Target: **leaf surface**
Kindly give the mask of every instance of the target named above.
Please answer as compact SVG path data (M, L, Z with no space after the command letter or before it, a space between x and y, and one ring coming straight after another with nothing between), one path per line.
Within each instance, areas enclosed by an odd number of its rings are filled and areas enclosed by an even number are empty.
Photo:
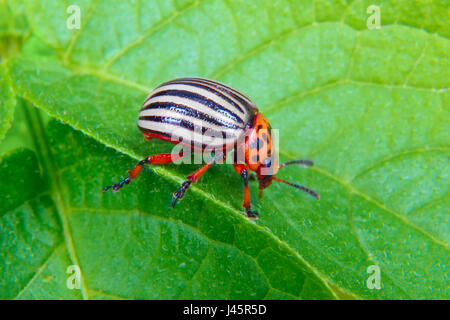
M73 231L73 240L87 283L85 298L91 288L124 298L165 297L302 297L308 285L283 279L275 285L271 279L285 273L278 268L300 268L292 274L319 283L320 289L306 290L311 297L325 296L327 291L321 280L350 296L358 298L447 298L449 223L448 219L449 189L449 100L448 89L450 81L448 27L445 2L434 2L425 16L419 3L389 2L381 4L382 26L381 30L366 30L367 8L373 2L357 1L349 4L324 1L310 2L266 1L256 4L237 1L203 1L131 3L96 1L81 1L82 25L81 30L67 30L65 5L37 1L27 5L28 18L34 34L24 45L22 57L8 63L8 71L16 93L47 113L97 141L124 154L123 165L114 164L118 155L82 149L84 143L79 134L77 158L86 159L57 179L67 186L61 196L69 210L66 223ZM280 154L282 159L310 158L317 164L312 169L286 168L279 176L312 188L321 193L320 203L283 185L274 185L264 191L264 199L258 200L256 188L252 188L252 197L262 219L256 224L244 221L239 213L241 202L240 180L228 166L213 167L187 195L175 211L168 210L170 195L194 166L159 167L117 194L103 196L95 190L112 183L138 160L150 154L170 151L172 146L156 141L144 142L136 127L137 110L150 90L162 82L178 76L202 76L227 83L251 96L274 127L280 130ZM146 269L143 264L156 252L148 249L164 242L163 232L176 262L183 260L178 255L194 244L192 267L200 272L181 275L173 264L164 272L157 259ZM382 275L382 290L370 290L366 284L370 265L378 265ZM205 287L204 279L222 281L224 273L233 275L228 291ZM113 288L104 283L121 269L134 270L126 276L134 277ZM97 255L88 250L94 240L104 257L122 256L117 265L95 260ZM144 239L143 228L156 235L147 239L147 251L129 237L137 227L138 240ZM125 288L123 284L143 276L149 281L147 288ZM234 263L232 268L215 275L226 257ZM260 256L258 241L252 241L254 235L262 236L261 244L272 243ZM259 266L262 271L244 276L238 271ZM77 151L64 149L50 153L62 158ZM107 226L113 230L110 234L93 226ZM238 282L244 288L242 296L235 292ZM157 274L161 286L152 281ZM137 256L129 250L143 250ZM184 283L182 278L199 280Z

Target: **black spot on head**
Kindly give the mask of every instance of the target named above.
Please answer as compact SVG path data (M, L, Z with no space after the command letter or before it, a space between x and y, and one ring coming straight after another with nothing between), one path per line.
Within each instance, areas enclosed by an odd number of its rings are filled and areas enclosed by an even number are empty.
M258 125L257 128L257 130L259 130L263 128L263 125Z
M257 150L260 150L264 145L264 141L258 138L256 138L256 144Z
M259 151L264 145L265 144L264 141L258 138L256 138L256 140L250 144L250 148L253 149L257 149Z

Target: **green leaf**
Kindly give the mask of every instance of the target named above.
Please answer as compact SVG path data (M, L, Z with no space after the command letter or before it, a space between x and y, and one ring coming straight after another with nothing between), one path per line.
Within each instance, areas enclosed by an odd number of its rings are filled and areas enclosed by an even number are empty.
M14 116L14 111L16 100L12 90L9 76L6 71L4 65L9 57L16 55L20 50L24 39L27 35L29 31L25 16L17 3L13 4L8 1L0 1L0 97L2 98L0 101L0 141L3 141L5 135L11 127ZM7 148L0 146L0 151L6 150Z
M20 52L24 39L28 36L29 32L28 24L22 6L17 2L2 0L0 3L0 62Z
M14 115L14 109L16 102L14 95L11 89L10 80L4 68L0 64L0 98L1 96L0 103L0 142L6 134L6 132L10 129Z
M263 298L318 298L330 295L321 280L350 297L375 299L392 298L447 298L449 243L449 121L449 24L446 3L435 1L431 5L402 1L380 3L382 29L367 30L367 8L378 1L333 2L265 1L257 2L203 1L131 3L103 1L81 1L81 30L66 29L66 5L34 0L25 7L34 33L24 46L21 58L7 63L15 92L39 108L95 140L124 154L119 156L78 133L51 133L48 137L65 137L66 142L50 152L56 160L55 169L69 167L56 179L62 186L58 214L66 212L62 230L70 229L72 236L66 248L73 260L76 255L85 278L84 297L99 297L95 292L127 298ZM280 129L280 154L283 159L311 158L317 166L310 169L288 168L279 175L312 188L321 194L321 202L279 184L266 189L263 200L257 199L256 188L252 188L253 203L262 216L256 225L240 216L241 181L228 166L215 166L195 185L175 211L168 210L169 197L193 166L159 166L116 195L102 195L96 191L113 182L143 156L171 150L172 146L156 141L144 142L136 127L137 110L151 89L166 80L185 75L211 78L230 84L251 96L274 127ZM381 290L370 290L366 284L372 264L381 269ZM146 286L126 286L147 279ZM177 263L185 263L183 271L177 270ZM111 280L118 272L121 276L117 283ZM299 279L309 279L316 288Z
M115 174L117 169L126 170L134 161L65 126L52 122L45 135L39 138L42 161L50 174L51 187L46 187L36 167L36 158L31 151L18 151L6 157L0 167L0 176L3 180L18 175L21 179L12 191L8 185L2 191L12 203L2 203L2 225L5 230L0 239L3 248L7 248L2 267L7 262L29 260L23 253L37 253L30 264L16 263L0 271L3 281L0 292L3 298L73 298L80 294L79 290L70 290L66 287L65 270L70 265L79 265L83 275L81 294L85 298L133 298L142 299L207 298L211 299L312 298L333 298L330 290L292 250L241 216L230 214L230 209L216 206L215 202L195 193L186 200L189 210L174 212L169 209L170 199L159 195L170 194L170 190L176 188L176 183L161 184L156 174L150 171L138 182L129 187L131 192L116 196L112 194L102 195L101 190L106 178ZM33 127L40 122L31 116ZM29 193L20 193L23 188Z
M2 231L0 235L0 245L2 249L0 257L0 298L43 299L53 299L59 297L65 297L71 299L80 298L79 291L60 290L66 281L65 269L71 264L64 245L61 227L57 220L56 211L48 189L48 185L41 175L38 161L34 152L27 149L19 149L5 156L0 161L0 179L5 182L0 185L0 191L2 195L2 201L0 209L0 223Z

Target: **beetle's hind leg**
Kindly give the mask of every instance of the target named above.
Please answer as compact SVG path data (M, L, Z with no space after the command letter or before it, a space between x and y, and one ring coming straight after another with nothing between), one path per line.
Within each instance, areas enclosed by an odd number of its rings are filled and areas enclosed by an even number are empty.
M108 186L103 189L103 193L110 189L116 192L125 185L129 184L129 183L139 175L146 164L165 164L170 163L179 159L184 155L181 151L180 153L176 154L161 154L147 157L146 159L142 160L132 169L128 171L129 176L119 182L112 185Z
M116 192L126 184L130 183L132 179L136 178L140 173L144 166L144 165L149 163L149 158L151 157L149 157L145 159L140 161L134 168L128 171L129 176L117 183L108 186L103 189L103 193L112 188L113 191Z

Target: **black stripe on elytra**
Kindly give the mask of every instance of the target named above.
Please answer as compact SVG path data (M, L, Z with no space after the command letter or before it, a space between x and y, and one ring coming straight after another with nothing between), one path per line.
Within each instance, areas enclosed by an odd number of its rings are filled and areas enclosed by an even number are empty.
M220 90L216 89L217 88L213 84L209 84L214 86L214 88L210 88L212 87L206 85L206 83L201 83L197 81L181 79L178 81L173 80L175 81L169 83L169 85L178 84L188 85L206 90L211 93L212 93L228 102L243 113L245 113L245 112L239 104L234 101ZM249 110L249 107L247 102L243 102L245 110Z
M164 85L180 83L204 85L208 85L212 86L218 90L226 95L231 95L236 99L245 107L247 111L251 112L253 109L252 103L253 104L252 100L244 94L226 85L212 80L201 78L178 78L180 79L175 79L168 82L160 86L161 87ZM215 89L209 88L211 91ZM245 99L241 98L244 97ZM244 100L247 99L248 101Z
M231 135L231 133L223 131L218 131L214 129L206 127L198 126L188 120L164 116L142 116L138 118L141 120L152 121L154 122L168 124L184 128L193 132L201 130L202 135L214 137L221 137L224 139L233 137L235 135Z
M184 90L168 90L155 93L150 99L157 97L166 96L175 96L188 99L202 104L215 111L224 115L229 118L241 123L245 125L244 121L237 115L233 112L227 109L223 106L199 94L190 91Z
M215 87L219 90L226 93L227 94L232 96L237 100L244 106L245 106L248 111L251 111L252 107L249 104L244 98L251 102L251 101L252 100L242 93L224 84L219 83L212 80L205 79L201 78L194 78L193 81L197 81L200 83L204 83L209 84Z
M175 104L170 102L155 102L147 105L141 110L156 109L172 110L183 115L191 116L198 119L203 120L216 125L230 129L238 130L243 128L228 122L223 121L220 119L215 118L202 112L187 106L179 104Z

